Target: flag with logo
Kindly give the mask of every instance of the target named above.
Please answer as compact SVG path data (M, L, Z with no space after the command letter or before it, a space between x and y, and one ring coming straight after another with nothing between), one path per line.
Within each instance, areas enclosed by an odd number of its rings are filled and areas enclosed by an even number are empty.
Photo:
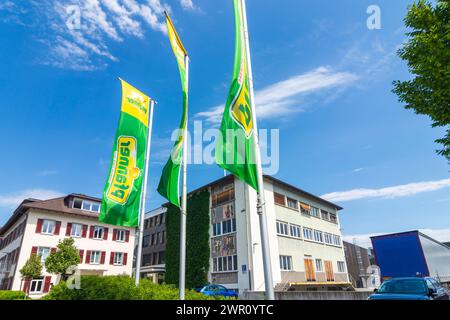
M187 53L178 35L170 18L166 12L166 18L168 33L171 45L178 64L181 79L183 100L183 105L181 121L179 127L177 140L175 142L172 150L171 155L163 169L157 191L171 203L179 207L180 207L180 199L179 186L181 163L183 148L183 133L186 128L187 116L188 90L187 67Z
M257 174L257 169L255 164L254 143L253 108L249 90L249 84L248 65L244 32L242 4L240 0L233 0L234 4L235 24L235 59L231 85L227 99L220 129L222 137L217 140L215 156L217 165L229 171L249 185L258 191Z
M126 82L121 79L122 91L122 98L121 113L118 127L114 141L112 157L108 178L104 189L100 214L99 221L105 223L120 226L134 227L138 226L142 188L144 174L147 139L148 137L148 127L149 97L144 94Z

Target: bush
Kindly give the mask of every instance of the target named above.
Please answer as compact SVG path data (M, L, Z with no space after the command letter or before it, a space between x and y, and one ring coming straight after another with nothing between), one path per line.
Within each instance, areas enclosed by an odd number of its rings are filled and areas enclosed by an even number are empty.
M24 292L20 291L2 290L0 290L0 300L24 300L26 295L25 294Z
M179 290L173 286L169 285L163 285L155 284L147 279L141 279L139 286L136 287L133 279L128 276L81 276L80 285L80 289L71 289L67 288L66 283L62 282L52 288L51 292L42 299L49 300L177 300L179 297ZM203 300L214 299L191 290L187 290L185 296L187 300Z

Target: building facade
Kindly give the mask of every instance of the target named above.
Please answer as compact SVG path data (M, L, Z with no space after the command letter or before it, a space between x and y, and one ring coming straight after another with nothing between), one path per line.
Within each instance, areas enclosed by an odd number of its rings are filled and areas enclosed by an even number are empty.
M144 230L143 241L142 256L141 277L149 278L151 280L156 283L160 283L164 282L165 264L166 227L165 223L166 211L165 206L158 209L147 213L146 212L144 223Z
M22 279L19 271L33 253L39 255L44 265L46 259L57 247L59 241L65 238L72 237L79 252L81 262L78 266L81 275L112 275L127 274L131 276L135 236L134 228L119 227L98 223L98 217L101 203L100 199L78 194L71 194L63 197L47 200L28 199L23 201L0 230L0 290L22 290L30 293L31 297L39 297L48 292L52 285L58 282L57 276L46 272L44 266L42 277L30 281Z
M349 285L349 280L341 236L338 213L343 208L274 178L265 176L266 211L274 287L278 290L326 290ZM210 196L210 264L208 278L210 283L222 284L229 288L242 292L246 290L260 291L265 290L259 226L259 217L256 211L256 192L234 176L229 175L194 191L209 190ZM164 209L160 208L150 214L157 215Z
M354 287L359 288L367 288L368 282L367 282L371 274L368 272L371 265L369 257L369 250L354 244L343 241L344 248L348 271L351 281Z

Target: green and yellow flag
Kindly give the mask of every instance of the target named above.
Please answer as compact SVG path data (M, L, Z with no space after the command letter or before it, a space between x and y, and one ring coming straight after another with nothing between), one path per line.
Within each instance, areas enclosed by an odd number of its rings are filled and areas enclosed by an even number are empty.
M145 159L148 134L148 127L149 97L133 87L125 81L121 80L122 90L122 102L120 119L114 142L112 157L108 178L104 189L100 214L99 221L105 223L120 226L134 227L138 226L141 194L145 167Z
M169 16L166 13L166 19L169 38L175 56L177 60L181 79L183 98L183 107L181 120L178 133L178 137L172 149L171 156L163 169L157 191L170 202L180 208L180 201L179 186L181 162L183 149L183 133L186 128L187 119L188 97L187 61L188 55L179 37Z
M246 43L244 35L243 14L242 4L240 0L233 0L234 4L235 22L235 59L231 85L226 103L220 130L222 134L222 139L217 139L215 157L218 165L223 168L229 171L258 191L257 172L255 163L254 144L254 129L252 113L253 111L249 90L249 85L248 64L246 50Z

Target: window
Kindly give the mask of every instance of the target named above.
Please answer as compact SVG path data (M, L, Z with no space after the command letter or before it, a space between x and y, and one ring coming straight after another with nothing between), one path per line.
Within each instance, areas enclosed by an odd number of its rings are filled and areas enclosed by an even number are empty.
M159 243L164 244L165 242L165 231L162 231L161 236L161 242Z
M311 240L313 240L313 234L312 229L307 228L303 228L303 235L304 239Z
M297 200L293 199L292 199L288 197L287 199L287 203L288 207L293 209L298 210L298 204Z
M336 214L332 213L329 214L330 220L332 223L337 223L337 218Z
M317 259L315 260L316 266L316 271L319 272L323 272L323 264L321 259Z
M30 287L29 292L32 293L42 293L43 289L43 279L33 279L30 284Z
M237 255L233 255L231 256L227 256L214 258L213 261L213 272L226 272L237 271Z
M98 212L100 212L100 204L96 202L86 200L78 199L74 199L73 206L73 208L79 209L87 211Z
M46 234L54 234L56 222L52 220L43 220L42 229L41 228L41 233Z
M147 266L152 264L152 254L144 254L142 260L142 264L143 266Z
M304 203L300 203L301 213L307 215L311 215L311 206L309 205Z
M163 214L165 213L161 214L161 224L164 224L165 222L165 214Z
M232 220L227 220L222 222L222 234L224 234L231 233L236 231L236 220L234 219L230 219Z
M80 224L73 224L71 225L71 229L70 236L73 237L81 237L82 235L82 225Z
M149 219L146 219L144 222L144 229L148 229L149 225Z
M345 263L343 261L339 261L337 262L338 272L343 272L341 273L345 272Z
M301 238L301 230L300 226L294 225L290 225L290 233L292 237Z
M274 192L274 200L275 204L281 205L283 206L287 205L285 203L285 196L281 194Z
M160 243L160 239L161 235L159 231L156 235L156 244L159 244Z
M101 251L92 251L90 257L90 264L100 264Z
M277 221L276 225L277 227L277 234L282 235L289 235L288 230L288 224L286 223Z
M100 226L96 226L94 227L93 238L96 239L103 239L103 236L104 228Z
M165 253L166 252L163 251L159 252L158 257L158 264L164 264L165 262Z
M323 242L323 233L321 231L315 230L313 231L314 239L315 241L319 242Z
M213 236L216 236L221 235L221 225L223 224L219 223L215 223L214 225L213 223Z
M51 249L48 247L38 247L37 254L37 255L41 257L41 262L44 263L46 259L50 254L51 253Z
M327 244L332 244L332 235L328 233L324 233L324 242Z
M122 252L115 252L114 255L114 265L123 265L123 258L124 256Z
M151 236L151 240L150 244L151 246L155 245L155 234L152 234Z
M339 236L335 235L332 235L332 244L338 246L342 245L341 244L341 241Z
M126 231L122 229L117 229L116 232L116 241L123 242L125 241L125 235Z
M150 242L150 236L148 235L146 236L144 236L143 239L143 247L148 247Z
M321 210L322 219L325 220L329 221L330 220L329 213L327 211L323 210Z
M280 255L279 260L280 258L280 269L284 271L288 271L292 270L292 257L290 256L286 256Z
M315 207L311 207L311 216L318 218L319 216L319 209Z

